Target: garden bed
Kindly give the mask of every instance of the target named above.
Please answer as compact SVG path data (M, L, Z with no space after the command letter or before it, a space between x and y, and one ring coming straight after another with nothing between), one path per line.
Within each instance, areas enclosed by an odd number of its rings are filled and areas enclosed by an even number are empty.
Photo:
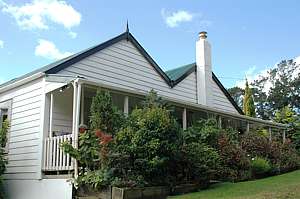
M93 191L85 189L80 189L77 194L77 198L80 199L166 199L170 192L168 187L154 187L134 188L127 188L109 187L111 188L104 189L100 191Z

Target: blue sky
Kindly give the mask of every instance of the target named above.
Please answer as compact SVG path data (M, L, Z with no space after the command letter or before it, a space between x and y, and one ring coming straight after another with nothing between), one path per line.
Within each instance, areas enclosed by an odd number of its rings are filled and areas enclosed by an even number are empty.
M0 37L0 82L6 81L31 71L55 60L102 42L115 36L125 31L126 20L128 19L131 32L160 66L164 69L169 69L195 61L195 44L197 37L197 33L204 30L208 32L208 38L212 46L212 59L214 71L226 87L231 87L239 83L246 74L250 78L273 66L281 60L294 58L300 56L300 29L299 25L300 17L299 13L300 1L295 0L277 1L272 0L258 1L230 1L198 0L130 1L71 0L67 1L51 0L33 1L10 0L0 0L0 22L1 26ZM239 79L228 79L222 77L237 78Z

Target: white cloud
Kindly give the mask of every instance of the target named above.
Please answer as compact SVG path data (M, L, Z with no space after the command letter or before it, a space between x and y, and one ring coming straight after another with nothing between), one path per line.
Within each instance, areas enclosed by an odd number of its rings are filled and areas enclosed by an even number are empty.
M195 15L187 11L181 10L173 12L169 12L162 8L161 13L164 20L167 25L168 26L172 28L177 27L181 24L179 23L188 22L189 22L193 20L194 16Z
M36 56L40 56L48 59L55 60L61 59L71 55L73 53L69 52L62 52L58 49L57 48L53 42L41 39L37 42L40 43L36 46L35 50L35 54Z
M48 23L50 22L62 25L66 28L69 29L80 24L81 20L81 14L73 8L73 7L62 0L34 0L31 2L20 6L16 6L11 4L8 4L0 0L0 6L2 7L2 11L11 15L16 21L18 25L23 29L48 29L49 27Z
M2 40L0 40L0 48L4 48L4 41Z
M71 38L74 39L77 37L77 33L75 32L70 31L69 33L68 33Z
M256 66L250 66L245 72L245 79L247 78L248 82L250 83L260 78L265 77L267 76L270 69L271 68L262 69L264 70L258 71L256 70ZM241 88L245 88L245 84L246 82L247 81L243 80L236 82L236 86L237 86ZM272 84L271 82L267 81L264 86L264 87L263 91L268 92Z

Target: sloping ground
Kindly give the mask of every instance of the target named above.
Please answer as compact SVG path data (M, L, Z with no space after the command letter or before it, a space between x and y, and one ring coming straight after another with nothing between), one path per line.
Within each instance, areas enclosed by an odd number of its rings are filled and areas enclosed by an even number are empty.
M167 199L300 199L300 170L281 175L258 180L254 181L243 182L237 183L222 183L211 186L211 188L194 193L178 196L170 197Z

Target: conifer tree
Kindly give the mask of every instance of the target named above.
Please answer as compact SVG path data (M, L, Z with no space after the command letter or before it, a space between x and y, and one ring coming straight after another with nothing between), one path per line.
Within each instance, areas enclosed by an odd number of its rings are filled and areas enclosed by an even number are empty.
M252 117L256 117L254 101L253 98L252 93L247 80L246 79L245 93L243 103L243 110L245 114L246 115Z

